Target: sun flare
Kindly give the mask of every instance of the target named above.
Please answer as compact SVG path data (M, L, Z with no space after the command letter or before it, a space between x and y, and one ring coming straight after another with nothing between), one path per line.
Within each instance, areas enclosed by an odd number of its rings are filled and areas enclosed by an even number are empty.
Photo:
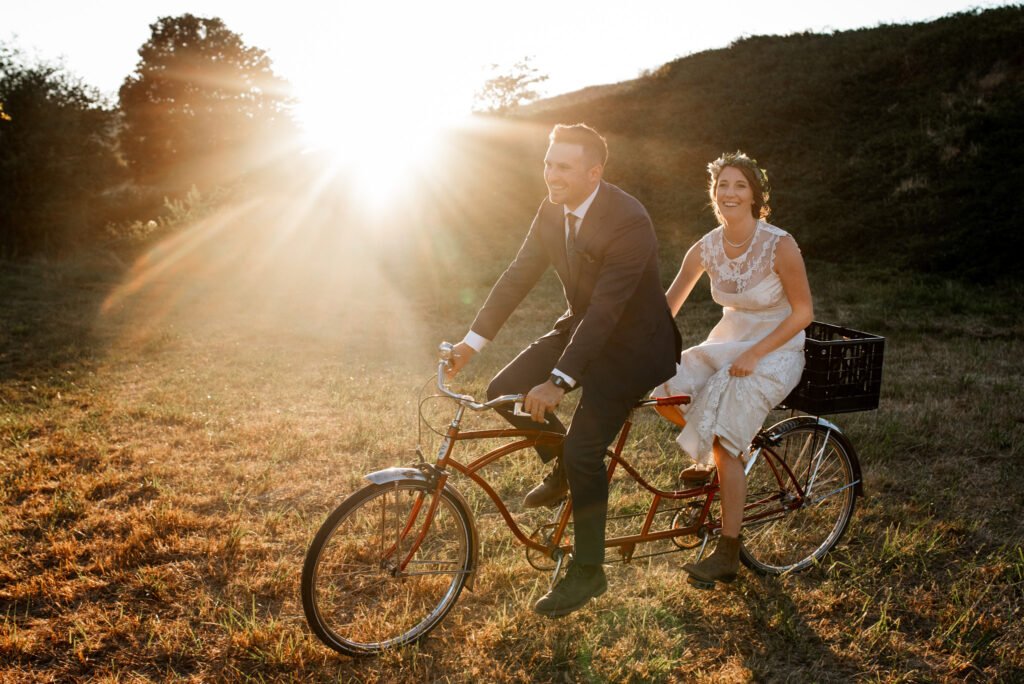
M451 106L414 107L401 93L390 97L374 97L371 106L353 107L340 103L313 100L301 108L306 147L327 156L334 172L346 178L353 194L367 209L379 209L407 191L411 183L428 174L442 153L441 137L444 132L460 125L460 120L467 118L468 113Z

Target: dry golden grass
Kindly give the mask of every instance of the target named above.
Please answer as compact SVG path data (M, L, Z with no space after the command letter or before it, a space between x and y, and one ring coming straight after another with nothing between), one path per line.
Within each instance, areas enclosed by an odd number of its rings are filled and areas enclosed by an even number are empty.
M448 284L464 297L442 302L437 293L391 288L367 266L350 278L322 269L251 272L192 254L164 269L169 247L131 271L104 257L61 264L2 265L0 279L0 681L496 681L1018 681L1024 678L1024 596L1022 336L1020 289L989 292L897 274L851 274L813 263L811 269L819 318L888 335L882 409L837 417L859 449L867 492L842 543L822 566L796 576L764 580L744 571L733 588L703 594L684 584L680 554L610 566L610 592L583 611L561 620L538 619L529 609L548 577L532 569L492 508L463 481L482 532L482 562L475 590L464 594L444 624L419 646L360 661L337 656L309 634L302 612L298 581L305 550L323 519L370 469L413 461L416 392L432 373L436 342L461 336L483 292L469 276ZM479 394L491 374L557 314L554 285L548 281L462 380L466 389ZM647 468L670 475L683 463L671 448L671 429L652 420L640 422L636 449ZM538 464L518 461L493 476L513 502L542 472ZM717 314L703 298L679 318L688 341L699 340ZM445 409L431 405L427 413L443 422ZM628 506L625 484L612 497Z

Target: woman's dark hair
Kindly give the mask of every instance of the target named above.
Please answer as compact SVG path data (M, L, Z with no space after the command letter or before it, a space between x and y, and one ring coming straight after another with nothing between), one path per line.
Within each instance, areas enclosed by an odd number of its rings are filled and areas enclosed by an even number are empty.
M771 213L769 202L771 188L765 170L759 167L756 160L751 158L741 151L733 153L725 153L707 166L710 178L708 189L712 207L719 220L723 221L715 201L716 186L721 172L728 167L733 167L741 171L751 187L753 195L752 214L755 219L766 219Z

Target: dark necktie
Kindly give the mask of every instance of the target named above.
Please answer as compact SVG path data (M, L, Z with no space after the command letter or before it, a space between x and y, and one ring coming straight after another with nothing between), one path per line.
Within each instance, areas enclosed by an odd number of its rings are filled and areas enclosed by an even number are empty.
M579 217L569 212L566 216L568 223L568 232L566 240L567 261L569 266L570 278L573 274L573 266L575 258L575 246L577 230L577 225Z

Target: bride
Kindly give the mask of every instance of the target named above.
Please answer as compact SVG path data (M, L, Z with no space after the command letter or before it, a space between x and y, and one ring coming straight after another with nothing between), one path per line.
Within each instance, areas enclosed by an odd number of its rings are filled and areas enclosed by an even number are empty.
M722 317L704 342L683 352L675 376L654 393L658 396L688 394L694 398L689 406L668 406L658 409L667 418L684 427L676 441L696 463L682 472L685 487L701 485L718 468L722 514L722 534L714 552L700 563L684 565L691 585L711 590L716 581L730 582L735 579L739 561L740 531L746 492L744 467L751 441L768 414L798 384L804 367L804 330L814 318L811 296L802 255L792 235L764 221L770 213L768 176L747 154L726 154L708 165L710 201L721 224L689 249L666 296L673 315L677 314L703 272L708 272L713 300L724 308Z

